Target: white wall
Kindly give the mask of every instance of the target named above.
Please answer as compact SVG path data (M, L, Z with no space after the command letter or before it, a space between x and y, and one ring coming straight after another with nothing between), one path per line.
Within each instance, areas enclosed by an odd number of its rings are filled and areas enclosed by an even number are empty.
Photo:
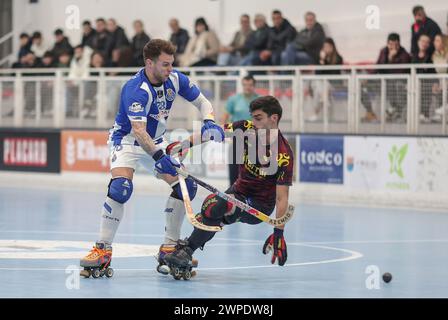
M177 17L183 26L192 32L194 19L200 16L205 16L211 27L216 30L224 43L229 42L238 25L240 13L247 13L252 16L256 13L263 13L270 19L270 14L273 9L280 9L293 25L299 28L303 28L303 14L309 10L314 11L319 21L324 24L329 33L335 40L340 52L347 62L370 61L375 60L380 49L385 43L387 34L393 31L401 34L403 46L410 48L410 27L413 20L411 10L414 5L419 4L424 6L429 16L436 20L444 32L448 32L446 26L448 6L445 0L424 0L417 2L406 0L347 0L343 1L329 0L300 1L250 0L172 0L168 1L138 0L119 1L115 0L41 0L36 4L29 4L27 0L14 0L14 26L17 34L23 31L32 32L39 29L49 41L53 41L52 32L57 27L64 27L66 18L65 9L68 5L77 5L80 9L80 21L87 19L93 20L98 17L115 17L126 30L129 38L133 35L132 20L143 19L146 29L152 37L160 37L167 38L169 34L167 23L170 17ZM365 12L367 5L378 5L381 13L380 30L368 30L365 26L366 14ZM78 44L81 38L79 30L65 30L73 45Z

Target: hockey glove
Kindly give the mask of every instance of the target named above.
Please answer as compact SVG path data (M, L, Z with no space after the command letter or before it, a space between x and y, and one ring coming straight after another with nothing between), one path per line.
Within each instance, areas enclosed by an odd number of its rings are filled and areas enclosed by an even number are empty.
M221 142L224 140L225 136L223 129L212 120L208 119L203 121L205 122L204 123L201 129L201 131L202 141L206 141L213 140L217 142Z
M266 254L273 250L273 254L272 256L271 263L274 264L276 259L278 259L278 265L283 266L287 259L287 248L285 240L283 234L283 230L281 229L274 228L274 232L266 240L263 247L263 254Z
M163 174L169 174L173 176L177 176L177 173L176 168L180 168L180 166L179 162L172 157L168 155L164 154L162 150L158 150L153 156L153 159L156 161L155 165L155 169L158 173Z

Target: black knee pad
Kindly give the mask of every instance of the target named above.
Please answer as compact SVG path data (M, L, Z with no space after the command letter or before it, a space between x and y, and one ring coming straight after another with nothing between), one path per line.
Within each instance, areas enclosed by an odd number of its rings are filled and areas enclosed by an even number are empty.
M231 211L233 207L230 203L214 194L210 194L204 201L201 208L201 214L204 218L214 220L221 220L225 214Z

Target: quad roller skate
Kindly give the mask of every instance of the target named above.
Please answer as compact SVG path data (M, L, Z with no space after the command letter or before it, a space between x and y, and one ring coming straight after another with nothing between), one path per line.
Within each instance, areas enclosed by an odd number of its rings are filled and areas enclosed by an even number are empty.
M188 247L188 242L185 240L179 240L175 246L175 250L170 253L166 253L163 259L169 269L169 274L171 274L175 280L181 280L179 279L189 280L196 275L196 271L191 270L196 267L199 263L191 257L193 253L192 249Z
M80 271L80 275L86 278L92 277L97 278L105 276L109 278L113 276L114 270L110 267L112 255L112 246L101 242L97 242L89 254L80 261L80 266L84 268L84 269Z

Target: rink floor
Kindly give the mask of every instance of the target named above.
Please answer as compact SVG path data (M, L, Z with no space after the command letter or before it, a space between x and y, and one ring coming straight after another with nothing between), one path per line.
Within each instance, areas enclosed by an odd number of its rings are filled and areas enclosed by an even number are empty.
M269 257L262 254L261 249L265 239L272 231L268 224L254 226L239 224L228 226L200 251L194 255L199 261L198 275L190 281L176 281L171 277L158 274L155 270L156 262L154 256L163 238L165 197L136 194L127 205L124 218L115 241L112 267L116 270L113 278L89 279L77 278L77 265L96 239L99 226L99 210L104 200L104 193L61 190L14 188L0 187L0 297L138 297L163 298L250 297L280 298L299 297L448 297L448 213L390 209L304 205L297 203L295 217L287 226L285 234L288 247L288 261L285 267L271 266ZM378 274L391 272L394 278L388 285L378 280ZM186 220L183 227L184 237L192 231L191 227ZM194 207L199 209L200 199L195 199Z

